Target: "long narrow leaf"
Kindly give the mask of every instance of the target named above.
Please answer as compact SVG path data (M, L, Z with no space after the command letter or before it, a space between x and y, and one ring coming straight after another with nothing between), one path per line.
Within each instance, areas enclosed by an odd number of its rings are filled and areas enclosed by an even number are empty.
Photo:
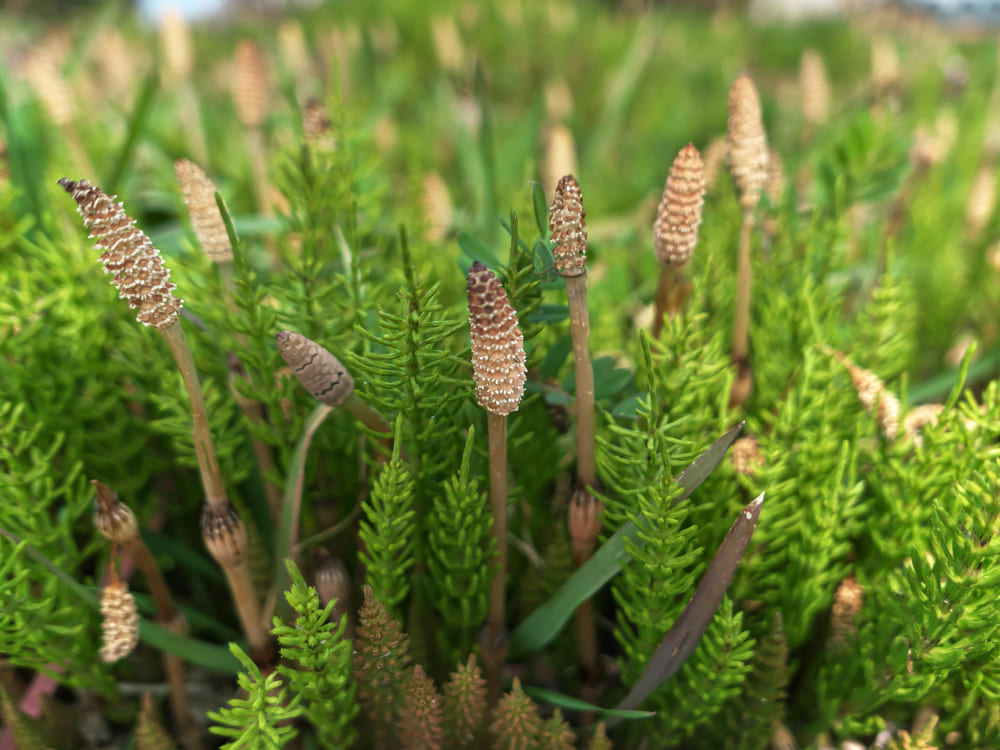
M276 540L274 579L274 585L268 600L268 606L264 614L264 623L269 623L275 606L283 607L286 602L283 594L288 578L285 560L289 555L297 530L304 480L305 463L309 448L316 432L325 419L333 412L334 408L320 403L313 411L297 444L290 464L282 501L282 508Z
M145 619L140 619L140 637L142 641L166 653L173 654L190 663L227 674L234 674L239 668L238 662L226 647L179 635L156 623Z
M547 238L548 234L548 208L544 191L544 187L539 182L532 182L532 194L534 213L537 228L541 238Z
M523 689L526 694L538 700L563 709L573 711L585 711L600 714L604 717L616 717L620 719L641 719L655 716L656 712L650 711L607 709L580 699L550 690L533 686L524 686Z
M708 625L722 601L729 584L755 530L764 499L763 492L741 511L708 567L688 605L657 647L645 669L628 694L617 706L617 710L632 710L680 668L694 651ZM609 727L616 723L617 718L609 722Z
M158 87L159 79L158 75L155 71L147 76L137 98L135 107L129 119L127 133L113 166L103 185L105 191L109 194L114 194L117 190L126 168L133 160L134 153L138 138L145 126L154 96Z
M950 392L945 405L946 410L952 409L957 402L963 389L968 376L968 372L970 364L978 348L977 342L972 342L967 348L962 358L954 384Z
M511 634L509 652L512 658L541 649L558 635L581 603L592 596L621 570L621 560L627 556L626 539L641 547L644 543L638 535L638 528L631 522L627 522L597 550L595 554L568 579L553 596L529 615ZM675 479L685 490L676 500L675 504L684 500L696 489L719 463L742 429L744 423L740 423L717 440Z

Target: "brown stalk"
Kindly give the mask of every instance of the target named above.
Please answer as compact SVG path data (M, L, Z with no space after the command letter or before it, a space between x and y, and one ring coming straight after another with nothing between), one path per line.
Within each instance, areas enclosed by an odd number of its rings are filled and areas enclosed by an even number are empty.
M202 248L211 261L220 267L224 288L230 293L233 287L232 272L233 250L216 197L217 188L200 167L187 159L180 159L175 164L175 174L193 229ZM281 490L268 478L274 474L276 465L271 447L251 433L250 439L272 516L275 520L280 515L281 503ZM244 396L238 388L237 381L243 374L242 365L234 355L230 355L229 369L230 373L229 386L237 405L249 422L260 425L265 422L264 410L260 403ZM237 338L243 343L244 337L237 332Z
M682 149L672 163L654 224L654 251L661 270L655 305L653 337L657 338L662 330L664 314L673 317L679 313L690 290L690 284L684 284L683 269L690 260L697 242L705 190L705 168L698 150L690 143Z
M179 313L182 303L173 293L173 284L157 250L147 236L136 227L132 218L105 193L85 180L77 182L63 178L59 182L73 197L98 249L103 251L101 258L106 272L114 274L114 283L132 308L138 309L137 320L158 330L167 342L180 371L191 402L194 445L203 487L206 494L202 517L203 537L210 552L223 569L230 586L240 620L255 658L268 660L271 650L270 636L260 625L260 607L252 586L246 553L246 532L235 509L228 500L223 485L195 365L179 322ZM243 554L233 554L223 547L235 548L240 545L234 539L220 543L219 534L230 531L238 538L237 527L242 533Z
M145 576L155 604L157 622L177 634L186 635L188 630L186 620L176 607L167 584L157 563L140 534L136 517L130 508L119 500L112 490L97 480L91 480L95 490L95 527L113 543L121 546L132 558ZM186 685L184 661L174 654L162 653L162 659L170 688L169 697L178 735L185 747L193 749L201 746L198 730L192 720Z
M505 606L507 487L507 415L518 408L523 395L526 378L524 343L517 316L499 280L481 263L476 261L468 272L467 285L473 369L477 400L488 411L488 427L490 478L490 500L493 519L492 534L497 550L488 601L487 623L482 635L482 651L487 674L488 695L492 706L499 698L501 687L501 670L506 654L506 635L504 627Z
M590 331L586 284L586 262L587 240L585 215L579 185L574 175L566 175L559 181L549 213L549 221L555 266L566 282L573 345L576 386L577 444L577 486L570 509L570 530L574 543L574 561L578 568L589 559L601 527L602 506L590 493L596 483L594 378L589 349ZM601 673L597 643L596 622L592 600L588 599L575 612L579 658L586 675L585 691L597 691ZM585 715L583 721L588 724L594 717Z
M742 74L734 81L729 93L728 141L730 170L739 191L742 216L738 254L735 309L731 358L738 373L730 392L729 407L739 407L746 401L752 388L753 377L749 359L748 335L751 301L751 239L757 205L768 176L768 152L766 134L764 130L760 103L756 88L749 76Z
M268 95L268 68L265 54L255 42L245 39L239 43L236 51L235 62L236 75L233 94L238 116L247 131L255 189L258 201L258 209L262 215L271 215L270 189L267 174L267 160L263 127L269 108Z
M577 488L571 497L568 515L568 523L571 541L573 562L577 568L583 566L592 555L602 527L603 503L584 488ZM576 627L578 653L583 674L582 698L591 703L596 703L602 691L601 678L602 674L597 637L595 609L593 599L589 597L579 606L574 614ZM595 718L593 712L581 712L580 720L581 726L590 726Z
M590 329L586 282L586 262L587 240L585 214L579 185L574 175L566 175L559 181L549 213L549 222L555 267L566 283L573 346L576 387L577 445L577 480L581 486L593 486L596 480L594 409L594 382L589 350Z

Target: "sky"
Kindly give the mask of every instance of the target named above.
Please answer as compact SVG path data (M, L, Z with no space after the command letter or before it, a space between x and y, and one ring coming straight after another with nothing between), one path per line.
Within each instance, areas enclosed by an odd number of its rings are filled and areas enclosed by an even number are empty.
M224 0L138 0L137 7L142 17L152 21L158 20L163 13L171 7L175 7L186 17L190 20L194 20L216 14L225 4Z

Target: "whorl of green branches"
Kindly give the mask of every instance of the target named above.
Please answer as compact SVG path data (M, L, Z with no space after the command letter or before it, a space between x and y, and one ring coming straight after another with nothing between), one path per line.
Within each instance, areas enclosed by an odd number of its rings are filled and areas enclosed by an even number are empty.
M299 696L288 697L279 673L275 671L264 677L260 670L239 646L234 643L229 647L244 669L238 673L238 685L246 694L245 698L236 697L218 711L209 711L208 716L213 723L209 730L213 733L231 740L222 746L224 750L238 750L242 748L254 748L258 750L280 750L299 735L293 721L303 713Z
M396 419L393 453L390 460L382 466L363 505L363 516L359 528L359 537L364 546L359 556L367 571L367 581L376 596L391 612L406 599L410 591L410 570L413 566L416 526L414 504L414 480L401 456L403 416Z
M282 658L287 661L277 668L291 692L300 698L305 718L310 722L322 747L335 750L351 748L357 737L353 722L359 709L356 700L356 686L351 678L351 641L344 637L348 619L345 612L337 623L329 620L337 600L322 608L316 589L307 585L293 561L286 561L291 583L285 595L295 614L294 623L283 623L275 617L272 633L277 638Z
M428 525L428 558L427 599L433 603L444 625L440 635L441 645L448 644L447 651L452 662L460 660L469 652L475 639L475 633L486 617L487 604L486 597L490 582L489 563L495 552L490 531L492 520L485 495L474 472L472 463L476 428L470 427L458 472L444 483L442 495L434 501Z

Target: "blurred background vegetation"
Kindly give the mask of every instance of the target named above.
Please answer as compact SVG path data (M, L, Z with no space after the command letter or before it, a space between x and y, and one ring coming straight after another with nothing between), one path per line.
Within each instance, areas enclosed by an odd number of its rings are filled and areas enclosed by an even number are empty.
M267 405L280 485L310 402L279 370L272 336L280 323L353 356L360 388L393 415L406 411L406 393L380 393L363 355L389 350L378 308L397 310L404 286L399 225L406 226L421 285L438 284L443 320L464 321L464 273L475 254L500 267L510 240L501 223L514 209L530 242L534 182L551 198L556 179L572 170L582 186L588 218L590 307L604 427L635 426L639 398L659 392L675 469L741 417L762 440L771 467L758 481L721 469L710 488L727 510L703 501L685 521L700 526L697 559L704 563L749 491L775 493L760 523L773 549L816 521L793 545L803 576L785 581L788 557L753 557L727 605L733 643L747 650L751 633L792 678L790 726L810 741L842 719L840 738L877 730L878 679L858 670L841 679L825 649L834 593L857 567L873 602L899 602L904 584L891 576L925 544L930 512L912 510L894 527L895 512L933 497L954 478L923 453L919 464L882 442L873 420L861 413L845 373L816 346L836 346L876 372L909 404L946 399L968 343L980 344L968 383L980 394L1000 364L1000 222L994 212L1000 119L995 31L951 26L886 7L793 24L751 14L741 3L618 3L512 0L485 2L382 0L289 8L249 5L189 24L169 15L154 25L121 3L7 3L0 12L0 279L0 395L23 411L6 412L4 448L22 432L52 451L5 463L11 495L49 508L48 521L70 520L72 545L39 525L54 561L94 585L107 553L90 535L87 477L107 479L125 497L159 498L136 510L145 526L159 514L174 537L151 535L157 553L176 562L183 598L209 616L192 620L197 638L234 640L233 620L215 612L222 588L197 539L197 487L180 385L97 269L57 178L87 178L118 195L164 255L184 298L226 477L260 514L260 488L221 352L239 351L258 399ZM759 385L743 413L727 411L724 395L738 204L723 162L728 88L742 70L753 75L776 167L761 213L753 337ZM556 549L563 517L548 516L551 497L567 487L561 440L539 393L556 416L572 391L561 292L537 263L528 276L544 284L516 301L534 305L522 321L538 334L528 358L548 378L513 427L515 459L545 467L520 476L526 537ZM653 369L638 341L650 327L659 271L650 232L669 164L689 141L701 149L710 173L701 237L692 265L692 315L666 332ZM213 177L247 250L234 312L222 304L222 286L192 238L174 177L174 161L190 157ZM306 525L312 534L349 514L367 481L352 420L338 414L338 427L316 437L325 465L308 465ZM909 727L919 699L948 705L948 728L991 741L998 736L996 712L956 678L936 695L925 685L892 695L903 705L892 716ZM878 608L866 614L871 639L843 659L863 670L910 614L880 623ZM710 713L685 705L659 731L711 742ZM938 435L951 470L983 468L992 436L972 447ZM528 582L512 611L520 618L550 594L560 581L536 577L522 560ZM603 598L602 649L618 658L633 645L609 636L621 614ZM65 484L22 487L13 467L44 466ZM441 350L458 354L466 342L456 323L442 337ZM108 676L91 664L77 682L108 688ZM303 144L329 138L322 170ZM772 632L772 608L783 613L791 647ZM456 469L465 442L453 439L445 468ZM572 647L553 658L565 674L572 671ZM452 427L477 420L467 403ZM634 610L642 610L640 575L631 593ZM606 438L644 447L640 434ZM789 525L767 529L769 511Z

